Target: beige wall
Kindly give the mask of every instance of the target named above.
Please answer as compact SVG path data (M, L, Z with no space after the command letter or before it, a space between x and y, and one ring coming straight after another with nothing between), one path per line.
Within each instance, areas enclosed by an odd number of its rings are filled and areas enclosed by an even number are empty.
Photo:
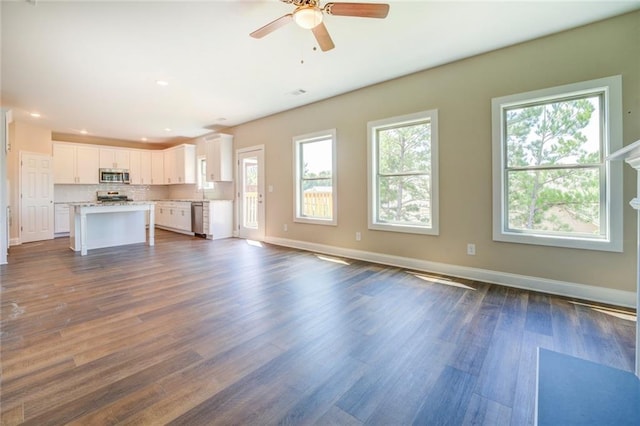
M625 167L624 254L496 242L492 241L491 98L505 95L619 74L623 75L624 145L640 139L640 11L616 18L421 72L232 128L236 149L261 144L265 145L266 183L275 189L267 195L266 235L437 262L631 291L635 291L635 251L636 231L635 212L626 204L635 192L635 179L630 167ZM425 236L367 230L367 179L366 122L429 109L439 109L440 183L440 236ZM337 128L338 182L338 227L293 223L292 137L331 128ZM477 256L466 256L466 245L469 241L477 245ZM362 241L355 242L355 231L362 231ZM283 231L284 223L288 224L288 232Z
M11 209L11 217L10 238L15 239L19 238L19 221L18 217L19 205L19 175L20 169L19 165L20 151L52 155L52 148L51 133L50 129L35 126L27 123L14 121L9 127L9 136L11 144L11 150L8 154L7 159L7 178L9 182L9 205Z

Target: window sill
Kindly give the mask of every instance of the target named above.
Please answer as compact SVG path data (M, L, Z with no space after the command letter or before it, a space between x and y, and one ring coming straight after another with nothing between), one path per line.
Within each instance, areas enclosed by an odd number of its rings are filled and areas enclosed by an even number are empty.
M370 223L367 229L373 230L393 232L406 233L416 234L423 235L432 235L436 236L439 235L439 230L435 227L428 228L408 225L390 224Z
M494 233L493 240L499 242L504 242L522 244L537 245L562 248L579 249L613 252L623 252L622 241L614 241L603 239L593 239L573 237L563 237L544 235L537 235L501 232L503 233Z
M321 219L305 218L297 217L292 220L296 223L313 224L318 225L333 226L337 226L337 220Z

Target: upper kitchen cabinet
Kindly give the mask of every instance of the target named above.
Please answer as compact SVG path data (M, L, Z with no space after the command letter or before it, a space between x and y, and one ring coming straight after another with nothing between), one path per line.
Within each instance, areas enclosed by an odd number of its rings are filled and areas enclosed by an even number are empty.
M54 183L59 184L99 184L99 149L94 147L69 143L63 143L55 142L53 146L54 176Z
M164 184L164 151L151 151L151 185L160 185Z
M233 181L233 162L232 158L233 144L233 136L225 134L215 134L205 138L205 147L207 171L207 181L211 182L226 181L230 182Z
M130 150L125 149L111 148L100 148L99 150L100 168L130 169Z
M164 180L165 184L196 184L196 145L183 144L175 147L164 150Z
M130 165L129 169L130 175L130 183L138 185L148 185L152 184L152 176L151 153L150 151L138 150L130 150Z

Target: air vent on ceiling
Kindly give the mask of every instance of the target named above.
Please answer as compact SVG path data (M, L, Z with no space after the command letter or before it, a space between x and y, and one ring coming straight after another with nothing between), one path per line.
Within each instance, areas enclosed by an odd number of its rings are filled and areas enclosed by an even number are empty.
M297 89L291 92L290 93L290 94L296 96L301 95L307 93L307 91L303 89Z

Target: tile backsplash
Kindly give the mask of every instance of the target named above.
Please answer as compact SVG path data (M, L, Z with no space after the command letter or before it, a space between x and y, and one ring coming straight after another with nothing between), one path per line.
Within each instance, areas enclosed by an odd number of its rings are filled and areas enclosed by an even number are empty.
M234 186L232 182L215 182L213 189L208 189L203 192L196 189L196 185L169 185L169 194L167 198L172 199L183 199L187 200L194 199L198 200L201 199L219 199L232 200L234 197Z
M54 185L54 201L58 203L75 202L96 201L96 191L107 191L109 190L118 191L137 201L155 200L178 199L190 200L197 199L224 199L233 200L234 188L233 183L223 182L216 182L213 189L206 190L204 194L196 189L196 185L134 185L112 184L83 185L73 184L58 184Z
M54 202L73 202L96 201L96 191L106 191L111 190L118 191L137 201L156 200L169 199L169 190L167 186L135 185L102 184L94 185L82 185L74 184L66 185L56 184L54 187Z

